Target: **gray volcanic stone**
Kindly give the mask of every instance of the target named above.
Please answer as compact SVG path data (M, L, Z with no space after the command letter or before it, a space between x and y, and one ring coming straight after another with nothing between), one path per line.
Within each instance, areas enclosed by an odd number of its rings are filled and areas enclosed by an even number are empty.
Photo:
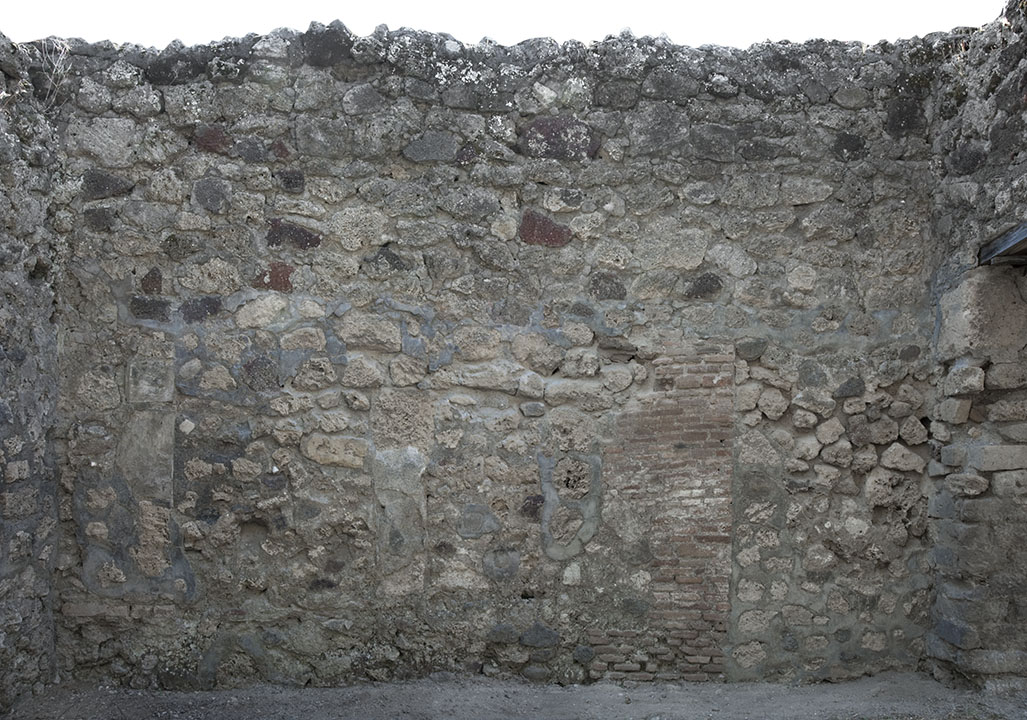
M557 117L540 117L531 122L522 130L518 143L520 151L529 157L568 160L583 160L595 157L598 152L600 144L599 138L588 125L572 117L559 116Z
M86 200L95 200L124 195L130 193L136 184L125 178L95 169L88 169L83 175L83 188L82 197Z
M414 162L420 163L439 162L453 162L456 158L461 145L460 138L451 132L441 131L428 131L404 147L403 152L404 157Z
M560 643L560 635L552 629L540 623L536 622L522 634L519 639L520 644L529 647L543 648L555 646Z

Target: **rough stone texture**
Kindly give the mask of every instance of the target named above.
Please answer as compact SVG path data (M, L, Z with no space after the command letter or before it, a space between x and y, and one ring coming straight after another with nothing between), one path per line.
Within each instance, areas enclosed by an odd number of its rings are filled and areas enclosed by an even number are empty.
M932 662L939 675L993 683L1022 672L1024 563L1025 323L1022 269L975 266L979 246L1027 214L1021 192L1024 10L1010 3L1006 24L868 48L840 43L697 50L623 36L590 46L533 41L511 48L458 46L438 36L403 30L354 39L340 23L160 53L74 43L58 74L39 45L19 46L0 97L0 279L9 302L0 309L3 548L0 564L0 691L9 699L52 673L137 687L204 688L268 681L323 685L455 669L567 683L599 679L835 679Z
M963 59L949 58L939 66L939 78L949 84L958 76L965 80L953 89L967 97L964 111L946 113L933 145L936 152L947 155L946 170L935 192L935 228L941 240L937 284L940 294L941 325L938 346L945 393L961 397L938 400L931 431L943 445L940 471L933 478L931 567L935 577L931 609L932 622L926 648L938 676L1002 688L1011 676L1023 676L1023 648L1027 646L1027 627L1023 622L1023 590L1027 583L1027 510L1020 480L1027 457L1020 421L1024 415L1023 379L1027 376L1027 356L1024 351L1024 277L1022 268L997 265L974 268L978 247L1023 219L1027 206L1007 190L1023 180L1023 171L1016 159L1022 151L1012 139L1021 131L1024 96L1016 78L1027 66L1020 48L1025 25L1024 6L1011 2L1006 9L1007 26L992 25L973 36ZM954 107L952 95L940 107Z
M31 95L30 72L43 50L52 50L47 41L37 46L15 45L0 33L0 325L0 714L17 696L52 680L55 668L53 609L55 605L54 570L57 559L57 491L59 470L55 466L54 426L57 397L58 332L55 322L55 284L65 246L55 224L51 203L56 179L64 172L46 102ZM104 197L123 192L124 187L97 170L87 176L85 192ZM78 193L69 187L64 195L69 199Z

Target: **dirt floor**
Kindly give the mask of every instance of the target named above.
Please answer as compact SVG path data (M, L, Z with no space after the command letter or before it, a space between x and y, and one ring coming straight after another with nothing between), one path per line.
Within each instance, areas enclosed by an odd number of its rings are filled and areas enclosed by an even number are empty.
M967 692L948 688L921 674L887 674L845 683L795 687L770 684L647 684L629 688L606 683L587 686L559 687L440 674L424 680L401 683L366 684L334 689L292 689L268 686L212 692L163 692L57 687L40 697L27 698L6 717L10 720L240 720L429 719L525 719L750 720L820 719L965 720L1027 719L1027 689L1004 694Z

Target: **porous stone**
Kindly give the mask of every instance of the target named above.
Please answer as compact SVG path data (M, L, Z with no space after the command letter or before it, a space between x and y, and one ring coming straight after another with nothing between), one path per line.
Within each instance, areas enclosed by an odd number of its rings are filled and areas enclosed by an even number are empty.
M902 471L907 471L922 472L927 462L919 455L908 448L898 443L893 443L880 455L880 464L887 468L890 468Z
M951 369L944 380L944 391L946 395L952 396L979 393L984 390L985 380L985 373L982 368L971 366L956 366Z
M358 469L363 468L368 449L366 441L358 438L318 433L313 433L304 437L301 446L301 450L305 456L317 463L324 465L330 465Z
M235 316L236 324L241 328L266 328L280 321L289 304L287 299L278 294L267 294L250 301L237 310Z

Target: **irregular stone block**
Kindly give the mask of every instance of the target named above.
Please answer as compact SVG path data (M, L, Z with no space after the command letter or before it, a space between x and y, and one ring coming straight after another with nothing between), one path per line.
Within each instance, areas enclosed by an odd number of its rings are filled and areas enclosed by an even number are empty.
M753 465L762 466L775 465L780 462L780 455L763 434L756 430L751 430L738 439L738 462L743 465Z
M986 373L984 386L988 389L1015 389L1027 386L1027 364L1019 363L998 363L990 365Z
M449 163L454 161L461 146L461 139L451 132L443 131L427 131L403 148L403 156L415 163Z
M518 143L519 150L527 156L537 158L549 158L561 160L584 160L595 157L600 147L600 140L589 126L570 116L538 117L527 125L521 133Z
M836 418L833 417L818 426L815 433L818 441L825 445L829 445L837 441L844 433L845 429L841 422Z
M427 463L426 457L414 447L405 447L379 451L371 459L372 484L374 495L380 509L376 519L379 555L385 572L390 573L413 564L424 552L427 505L423 476Z
M136 184L125 178L96 169L89 169L83 174L82 183L82 196L84 200L95 200L124 195L130 193Z
M209 296L207 297L190 299L182 303L180 310L183 320L188 323L200 322L219 313L222 308L222 298L218 296Z
M361 348L391 352L400 352L402 348L402 339L400 329L391 319L381 316L361 313L351 310L344 315L341 321L337 322L335 326L336 333L346 344L347 348Z
M536 622L521 635L519 639L520 644L529 647L539 647L537 648L552 647L558 645L560 641L560 636L558 632L540 623Z
M757 404L758 408L771 420L776 420L783 416L790 404L781 391L775 388L767 388L762 391L759 397Z
M894 443L882 453L880 460L880 464L885 467L903 471L922 472L926 464L926 460L916 453L902 445L898 443Z
M730 275L737 278L742 278L754 274L757 269L757 263L741 248L733 244L729 245L724 243L715 245L705 252L705 259L727 270Z
M987 411L988 419L993 422L1006 422L1027 420L1027 400L1000 400L989 405Z
M759 359L766 350L769 344L767 338L742 338L735 343L735 354L738 359L749 361L754 361Z
M337 376L333 364L328 357L311 357L301 366L292 381L292 386L300 390L311 391L321 390L336 383ZM382 371L378 370L378 378L380 384Z
M979 475L971 473L954 473L945 477L945 488L954 495L961 496L975 496L980 494L987 490L989 483L987 479Z
M231 185L220 178L207 177L194 182L192 198L193 203L214 214L223 214L229 209L231 194Z
M572 232L570 228L555 222L540 213L533 210L527 210L523 213L517 234L525 244L555 248L567 245L572 240Z
M133 296L130 300L129 305L129 309L133 317L145 320L152 320L162 322L167 322L170 317L170 302L164 299L146 296Z
M939 458L942 464L948 466L960 466L966 462L967 455L966 446L955 444L942 447Z
M424 379L427 371L427 365L425 361L411 356L400 354L389 363L389 372L393 386L400 387L415 385Z
M557 379L546 382L545 387L545 400L549 405L575 404L587 411L592 411L612 407L613 403L612 397L603 388L598 382L590 380Z
M266 237L267 247L276 247L288 243L298 249L303 250L318 247L322 242L322 235L294 223L277 218L273 218L268 221L269 228Z
M853 458L853 452L851 444L846 440L840 440L825 447L821 453L821 458L827 463L841 467L848 467L852 464Z
M73 118L69 123L65 135L70 150L94 158L102 167L121 168L130 166L135 158L140 137L140 130L135 120L128 118L103 118L87 119Z
M295 268L286 263L278 262L272 262L267 269L251 281L251 286L257 289L270 290L286 293L292 292L293 288L291 280L291 276Z
M928 441L928 432L919 419L911 415L902 424L899 431L900 438L908 445L918 445Z
M360 356L351 356L342 373L341 384L346 387L353 388L368 388L379 387L385 382L385 373L379 364L371 358Z
M243 328L267 328L280 320L289 303L287 299L278 294L269 294L257 298L246 303L236 311L235 319L238 327Z
M371 427L377 448L382 448L411 446L425 452L434 443L435 427L431 399L425 393L415 389L384 389L379 391L371 408Z
M839 399L862 396L866 389L864 381L858 377L854 377L846 380L836 389L832 396L836 399Z
M363 468L368 447L366 441L359 438L334 435L328 435L321 433L313 433L304 437L301 443L301 452L307 457L320 464L338 466L359 469Z
M958 366L952 368L944 379L943 385L944 393L950 396L979 393L984 390L985 374L983 368L970 366Z
M384 108L387 103L386 99L370 84L364 83L353 86L345 93L342 100L343 111L351 115L362 115L376 112Z
M587 291L590 296L599 301L610 300L624 300L626 296L627 291L623 283L610 273L598 272L600 273L594 273L590 276Z

